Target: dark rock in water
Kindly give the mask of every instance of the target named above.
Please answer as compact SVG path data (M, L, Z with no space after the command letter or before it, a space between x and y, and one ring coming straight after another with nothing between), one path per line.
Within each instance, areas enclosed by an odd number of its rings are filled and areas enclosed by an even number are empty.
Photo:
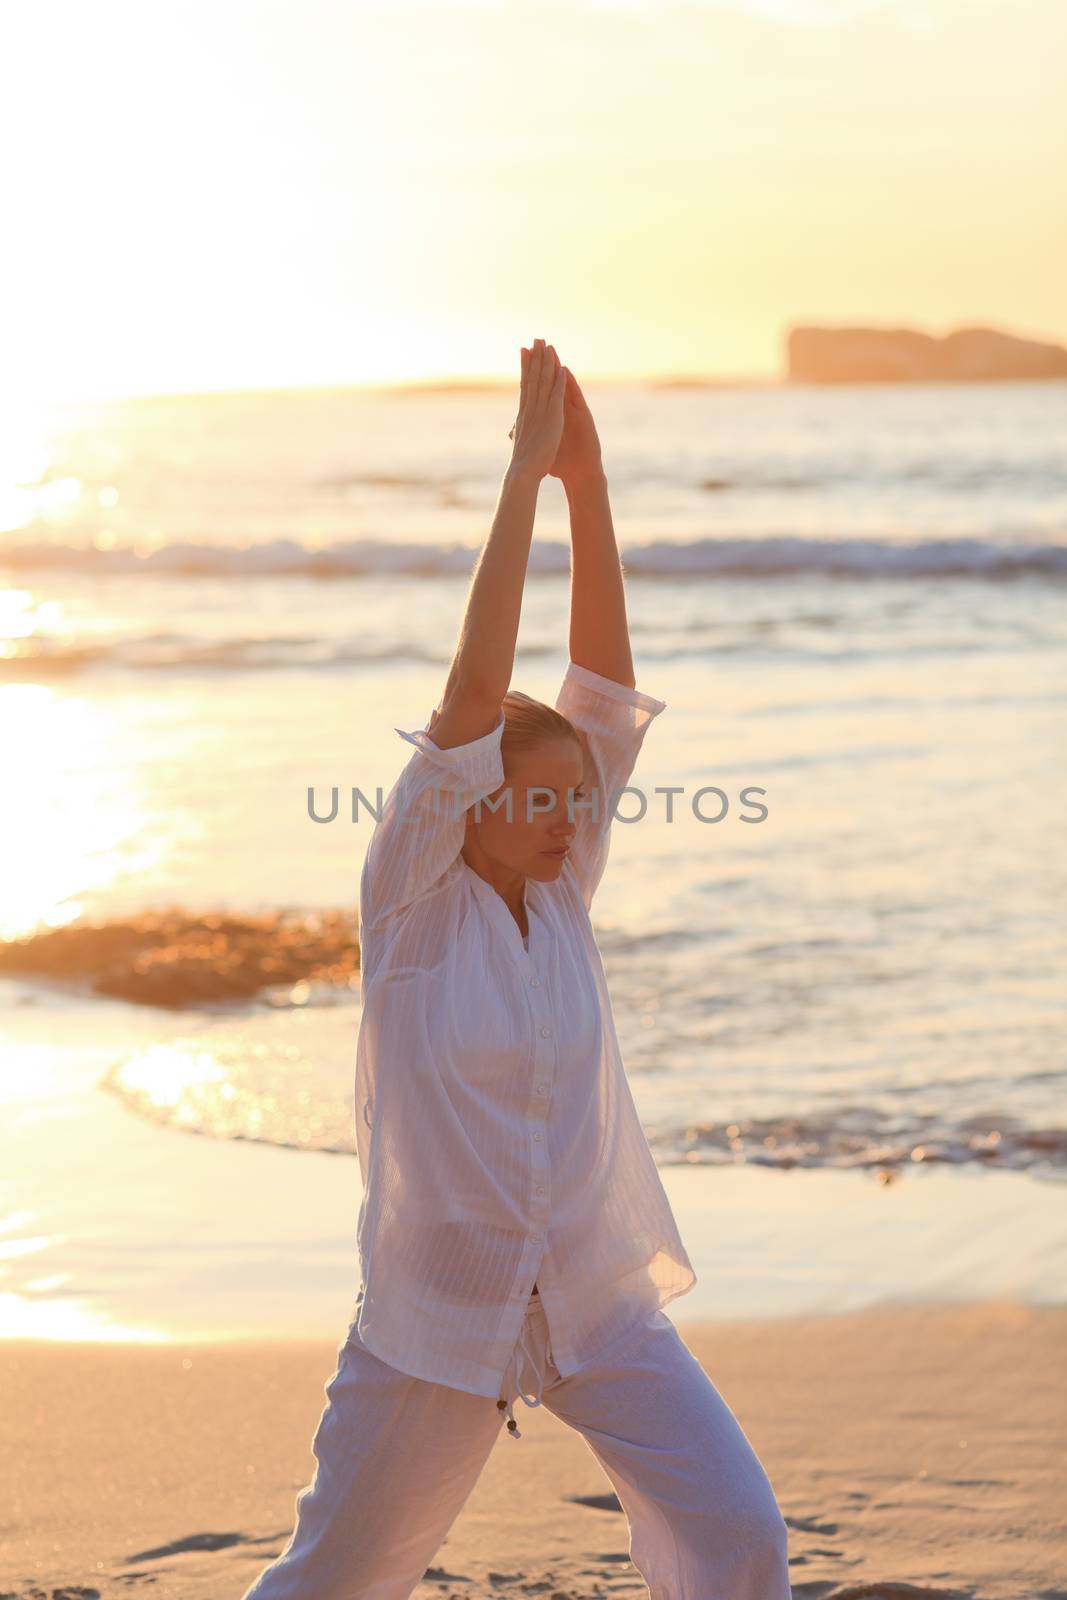
M0 944L0 975L15 974L70 983L87 983L92 992L137 1003L176 1009L199 1004L247 1000L264 990L313 981L341 988L355 988L359 971L358 921L354 912L332 910L307 913L273 911L258 915L186 911L178 907L107 921L81 921Z
M992 381L1067 377L1067 350L1063 346L1021 338L992 329L977 327L960 328L940 338L909 328L795 326L787 334L788 380L807 383Z

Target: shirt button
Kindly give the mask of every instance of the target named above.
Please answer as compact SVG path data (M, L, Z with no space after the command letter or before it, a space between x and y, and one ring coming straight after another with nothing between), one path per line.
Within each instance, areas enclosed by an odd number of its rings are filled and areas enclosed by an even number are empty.
M543 1186L535 1186L535 1193L539 1195L544 1193Z
M536 977L532 977L530 980L531 986L536 987L540 987L540 980Z
M550 1033L550 1029L546 1026L541 1026L540 1032L543 1037L548 1037Z
M547 1085L544 1083L540 1083L535 1086L537 1094L543 1094L547 1092Z
M535 1141L541 1141L542 1135L540 1131L534 1131L533 1137Z

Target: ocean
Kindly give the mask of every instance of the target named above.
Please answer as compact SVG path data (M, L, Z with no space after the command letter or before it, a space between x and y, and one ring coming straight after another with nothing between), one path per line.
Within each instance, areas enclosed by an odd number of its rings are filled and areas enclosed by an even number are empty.
M591 385L623 563L638 687L668 702L647 738L593 912L633 1094L661 1171L687 1168L686 1193L724 1168L789 1171L793 1198L822 1171L860 1173L866 1189L907 1186L951 1167L980 1185L1057 1186L1067 1172L1064 779L1067 636L1067 383L829 388L781 385ZM6 758L0 908L0 1006L9 1151L0 1204L0 1329L119 1328L113 1278L84 1266L109 1224L143 1248L113 1171L107 1213L67 1246L71 1141L97 1117L130 1152L139 1127L196 1170L207 1139L221 1209L251 1145L344 1159L344 1192L358 1200L351 1090L359 1006L353 918L370 816L351 816L351 791L387 791L410 750L394 730L424 727L449 670L473 562L488 531L508 454L515 393L489 386L469 389L285 391L96 402L25 419L4 445L0 500L0 726ZM552 703L567 661L567 502L551 478L541 488L513 685ZM226 1269L256 1253L246 1236Z

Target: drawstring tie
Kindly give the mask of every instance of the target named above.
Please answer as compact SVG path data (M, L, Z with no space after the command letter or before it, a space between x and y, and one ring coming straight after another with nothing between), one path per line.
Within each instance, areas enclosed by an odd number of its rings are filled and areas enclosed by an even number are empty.
M542 1396L545 1378L543 1369L538 1366L537 1352L527 1340L530 1323L530 1313L529 1308L524 1318L519 1338L510 1358L503 1379L503 1397L497 1400L497 1410L506 1411L508 1431L513 1439L520 1439L522 1435L515 1420L513 1407L515 1399L521 1398L528 1407L534 1408L542 1404ZM524 1355L537 1379L533 1399L521 1388L520 1367ZM548 1353L546 1340L546 1359Z

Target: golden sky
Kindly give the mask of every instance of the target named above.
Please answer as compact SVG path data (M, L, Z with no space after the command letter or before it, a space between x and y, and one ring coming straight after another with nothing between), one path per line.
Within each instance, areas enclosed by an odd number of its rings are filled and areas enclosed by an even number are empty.
M4 145L3 372L6 400L453 376L514 377L520 344L545 336L580 376L778 374L784 327L796 320L908 323L936 332L974 321L1067 341L1064 119L1057 106L1067 57L1064 0L537 0L387 0L35 0L3 5L0 130Z

